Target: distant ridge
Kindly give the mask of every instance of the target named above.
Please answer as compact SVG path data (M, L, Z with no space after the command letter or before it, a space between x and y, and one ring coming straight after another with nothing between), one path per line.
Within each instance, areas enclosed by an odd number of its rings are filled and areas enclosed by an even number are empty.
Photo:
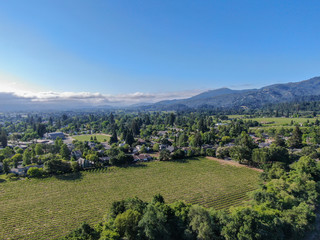
M69 110L108 110L125 109L133 111L164 111L173 110L177 111L184 110L211 109L234 109L247 108L252 109L259 108L267 104L273 104L287 102L320 101L320 77L315 77L310 79L298 82L292 82L284 84L275 84L263 87L259 89L254 89L234 90L227 88L223 88L207 91L186 99L165 100L155 103L137 103L130 106L125 106L120 102L116 102L118 106L112 102L105 104L98 105L89 102L65 99L56 99L48 101L34 101L29 97L16 96L14 93L0 92L0 111L46 111Z
M296 101L303 98L304 100L316 96L320 96L320 77L316 77L299 82L292 82L284 84L275 84L257 89L235 90L227 88L223 88L207 91L187 99L162 101L145 107L145 109L160 110L173 110L185 108L188 109L193 109L202 107L213 108L239 108L244 106L250 108L258 108L266 104Z

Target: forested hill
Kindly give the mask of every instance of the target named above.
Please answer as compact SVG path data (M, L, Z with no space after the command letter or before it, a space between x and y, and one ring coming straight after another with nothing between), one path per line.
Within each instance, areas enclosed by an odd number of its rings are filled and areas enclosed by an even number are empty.
M203 107L206 108L246 108L258 108L264 105L272 103L280 103L284 102L313 100L319 96L320 96L320 77L315 77L308 80L293 83L281 84L277 84L264 87L260 89L234 90L224 88L208 91L187 99L166 101L162 101L155 104L144 107L144 109L157 110L174 110Z

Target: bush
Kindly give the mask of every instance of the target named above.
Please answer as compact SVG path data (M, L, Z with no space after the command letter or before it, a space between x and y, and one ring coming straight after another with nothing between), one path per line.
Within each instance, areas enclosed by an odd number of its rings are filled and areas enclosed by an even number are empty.
M211 148L208 148L206 151L206 155L208 156L215 157L216 155L216 150Z
M28 169L27 174L29 177L34 178L39 178L43 177L44 173L43 169L42 168L32 167Z
M170 152L166 149L162 150L160 152L159 160L162 161L170 160Z
M115 157L111 157L111 160L110 158L109 163L112 165L119 166L123 165L130 164L133 162L133 157L130 155L126 155L125 153L121 152Z
M223 159L227 157L230 157L229 153L230 147L218 147L216 151L216 156L221 159Z
M71 168L73 172L79 172L81 168L80 167L78 163L79 162L73 161L75 162L71 162Z
M6 175L6 179L9 181L14 181L19 179L19 176L13 173L9 173Z
M185 152L183 150L179 149L177 149L174 153L173 151L172 158L173 159L183 159L185 156Z
M69 163L61 160L60 160L53 159L46 162L45 162L44 166L44 170L49 173L52 174L59 174L64 173L71 172L71 167Z

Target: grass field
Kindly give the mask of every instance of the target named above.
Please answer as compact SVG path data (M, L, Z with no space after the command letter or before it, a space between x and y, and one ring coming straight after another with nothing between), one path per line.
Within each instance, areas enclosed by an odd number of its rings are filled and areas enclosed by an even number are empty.
M104 142L106 141L104 140L109 141L110 137L110 136L102 134L88 134L84 135L76 135L72 136L73 139L81 141L90 141L90 138L93 137L93 138L96 137L99 142Z
M274 125L273 126L289 125L291 122L292 121L295 123L300 123L302 124L308 121L309 119L309 122L313 122L317 119L313 118L253 118L250 120L254 120L257 121L261 123L268 122L273 122L275 123L267 124L262 124L268 126Z
M45 179L34 179L0 183L0 239L52 239L64 235L84 221L91 223L96 223L101 219L113 201L135 196L149 202L154 194L161 193L167 202L183 199L187 202L200 204L204 206L220 209L243 204L243 200L248 200L247 193L258 186L258 172L249 168L224 165L206 158L198 158L181 162L150 162L139 166L126 168L111 168L106 172L83 172L78 175L53 177Z
M313 122L317 119L315 118L285 118L281 117L275 118L277 117L269 118L243 118L243 116L239 115L230 115L227 117L232 118L241 118L245 120L248 120L257 121L261 123L268 122L275 122L273 123L267 124L263 124L263 126L275 126L288 125L292 122L290 121L294 121L294 123L302 123L302 124L308 121L309 119L309 122Z
M272 128L273 129L277 130L282 128L287 129L292 129L292 130L296 127L294 126L285 126L279 125L277 126L271 126L255 127L250 127L250 129L262 129L267 130ZM306 127L298 127L302 130L308 128Z

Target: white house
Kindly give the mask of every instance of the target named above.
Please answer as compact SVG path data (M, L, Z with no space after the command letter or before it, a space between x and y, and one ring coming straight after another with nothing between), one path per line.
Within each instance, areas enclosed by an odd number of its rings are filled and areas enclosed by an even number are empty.
M52 133L47 133L44 135L45 137L46 138L54 140L58 138L58 137L62 139L66 138L65 137L64 133L60 132L54 132Z

